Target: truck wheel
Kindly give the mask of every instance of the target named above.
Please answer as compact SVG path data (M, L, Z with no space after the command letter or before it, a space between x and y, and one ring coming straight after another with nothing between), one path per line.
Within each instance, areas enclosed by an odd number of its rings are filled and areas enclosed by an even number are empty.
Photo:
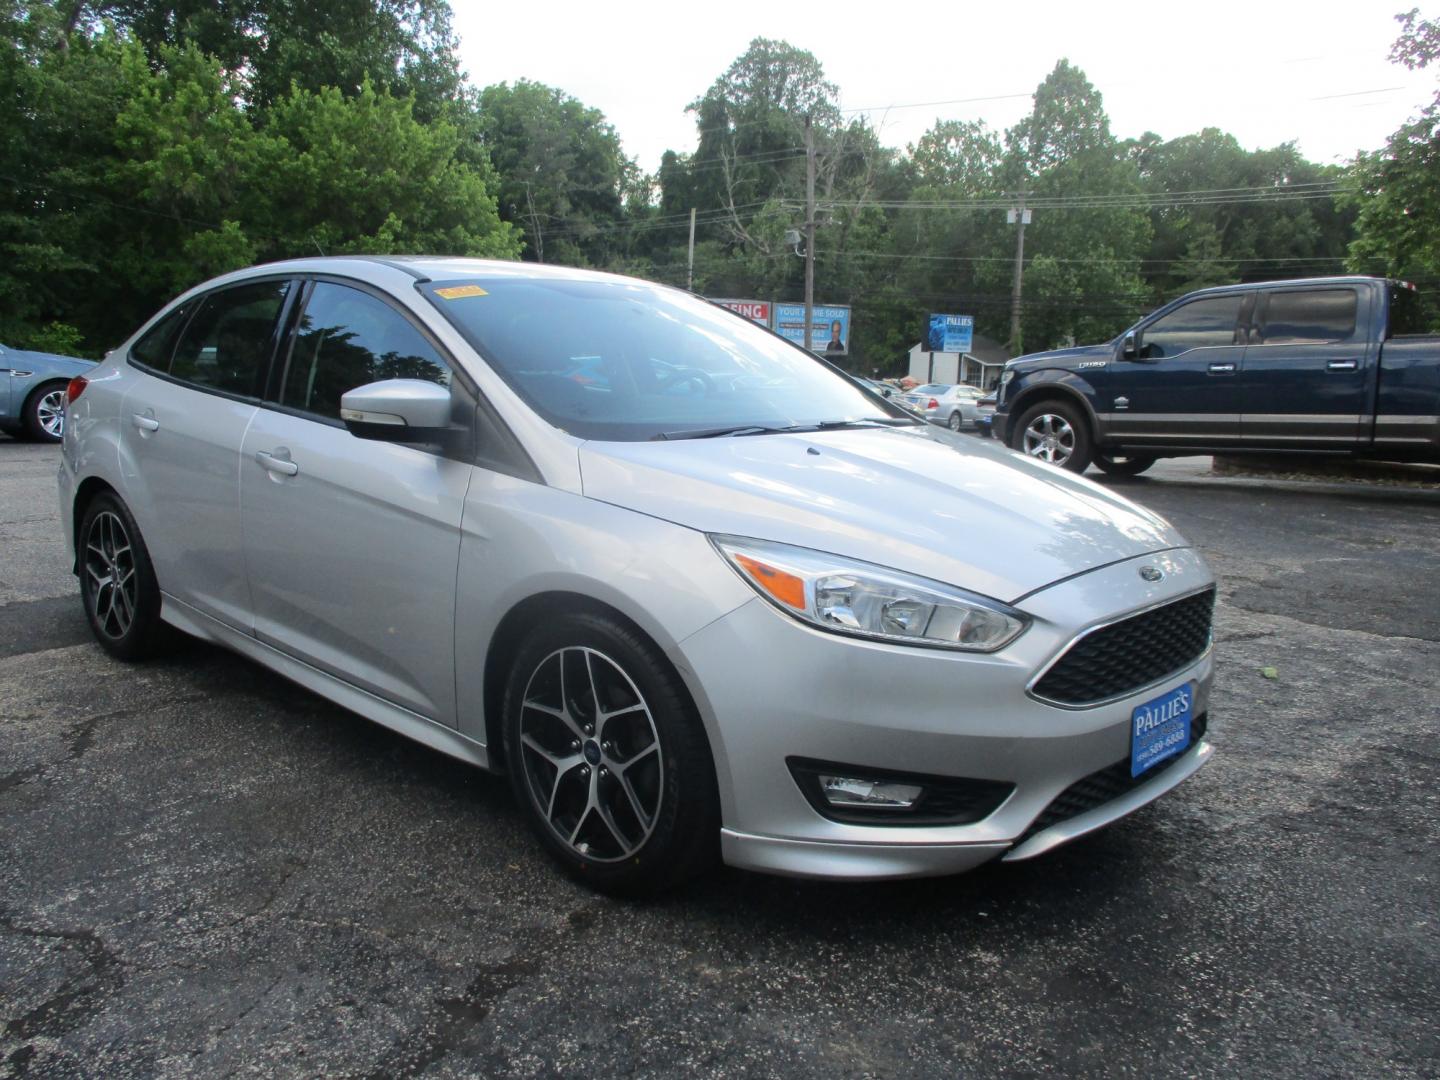
M1069 403L1051 400L1040 403L1024 411L1013 428L1011 448L1042 461L1082 474L1092 458L1092 444L1086 421L1077 408Z
M1158 458L1150 455L1119 455L1097 452L1094 456L1093 464L1108 475L1120 477L1131 477L1139 475L1152 466Z

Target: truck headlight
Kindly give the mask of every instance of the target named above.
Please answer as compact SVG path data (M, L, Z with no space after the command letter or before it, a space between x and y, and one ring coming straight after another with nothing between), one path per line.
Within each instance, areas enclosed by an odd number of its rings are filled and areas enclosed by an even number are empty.
M762 597L791 616L830 632L896 643L991 653L1014 641L1030 623L1024 614L999 602L954 587L886 568L794 546L723 535L708 537L719 552Z

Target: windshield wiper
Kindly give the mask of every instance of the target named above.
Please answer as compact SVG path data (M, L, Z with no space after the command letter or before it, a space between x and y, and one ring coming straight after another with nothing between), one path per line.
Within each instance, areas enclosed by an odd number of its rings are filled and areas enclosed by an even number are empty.
M724 427L682 430L657 433L651 440L670 440L744 436L783 432L795 429L790 427L766 426L753 424Z
M815 430L829 430L849 428L915 426L926 422L915 418L903 417L886 417L882 418L866 418L826 421L822 421L809 427Z
M814 432L852 428L912 426L925 423L916 419L886 417L830 420L807 424L773 425L759 425L755 424L664 432L652 436L652 440L670 440L752 436L769 434Z

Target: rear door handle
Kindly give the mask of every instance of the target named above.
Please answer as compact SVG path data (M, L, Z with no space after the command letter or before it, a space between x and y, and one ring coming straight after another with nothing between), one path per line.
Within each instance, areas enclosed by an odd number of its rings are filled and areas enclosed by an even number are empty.
M1358 368L1358 360L1332 360L1327 363L1327 371L1343 372L1356 371Z
M1208 365L1208 373L1214 375L1230 375L1235 373L1237 364L1233 363L1212 363Z
M276 473L287 476L293 476L299 473L299 465L288 459L288 455L282 458L273 453L264 451L257 451L255 455L257 463L267 470Z
M137 414L132 414L132 420L135 426L140 430L146 432L153 432L158 431L160 427L160 423L152 416Z

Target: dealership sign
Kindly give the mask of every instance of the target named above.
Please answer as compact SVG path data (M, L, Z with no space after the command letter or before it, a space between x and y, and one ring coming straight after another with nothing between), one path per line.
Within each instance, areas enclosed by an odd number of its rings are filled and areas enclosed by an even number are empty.
M811 326L811 351L832 356L845 355L849 353L851 308L846 305L814 305ZM804 304L778 303L774 305L774 330L787 339L803 347L805 343L805 308Z
M765 301L733 299L716 299L711 302L729 309L761 325L769 326L771 318L771 304Z
M948 314L931 314L929 321L926 348L931 352L969 353L973 346L973 316Z

